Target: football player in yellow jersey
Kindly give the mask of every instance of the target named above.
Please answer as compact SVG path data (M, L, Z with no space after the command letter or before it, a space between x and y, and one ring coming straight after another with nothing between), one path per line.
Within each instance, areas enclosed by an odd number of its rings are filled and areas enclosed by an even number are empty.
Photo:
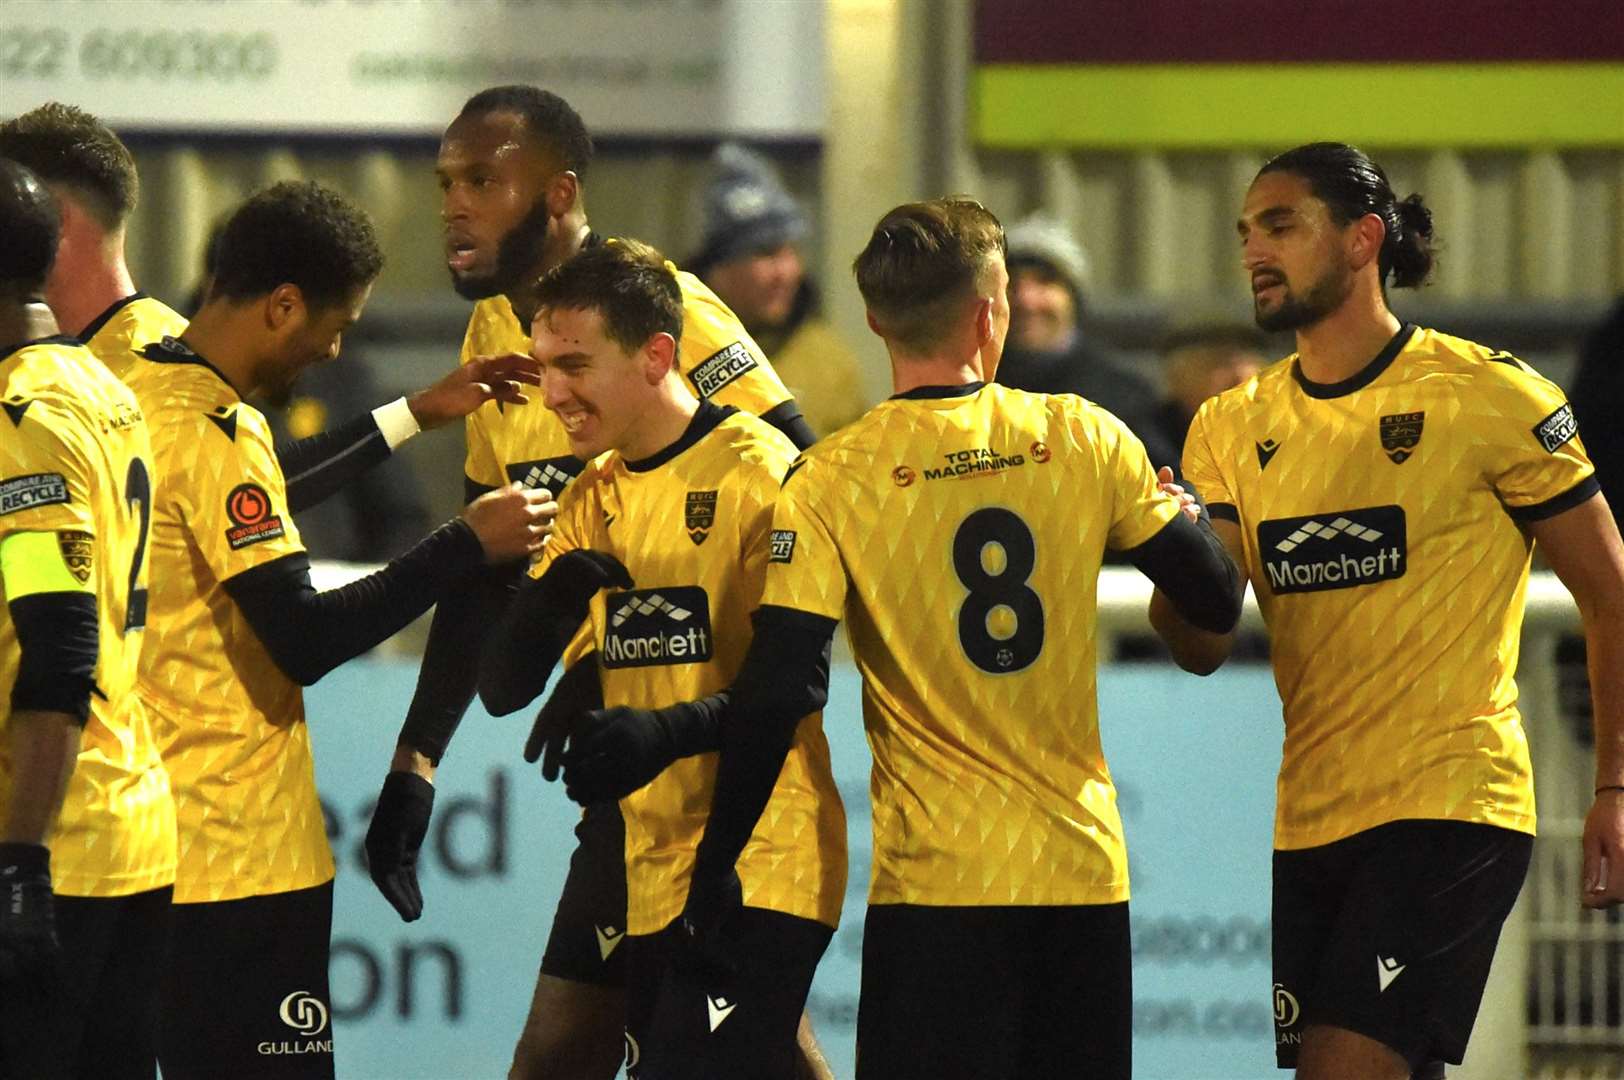
M23 166L0 159L0 380L0 596L0 849L0 1077L151 1077L155 1057L153 1000L174 871L174 820L165 779L134 692L146 616L152 451L134 396L72 338L57 335L57 323L41 297L58 242L58 213L48 189Z
M125 228L136 203L139 185L133 157L115 133L95 117L74 106L51 102L0 123L0 153L34 170L56 198L63 217L62 236L45 295L60 325L78 329L75 335L116 374L122 376L145 346L182 333L187 320L160 301L137 290L125 258ZM276 447L288 485L289 508L294 514L317 503L374 466L416 433L447 425L494 398L507 405L525 402L518 383L535 381L528 358L504 357L464 364L432 386L389 403L320 434Z
M476 301L461 353L464 364L480 356L529 352L530 287L545 272L581 250L606 242L588 226L583 181L594 147L580 116L559 96L532 86L501 86L474 95L444 134L438 160L448 269L457 292ZM621 956L601 943L622 932L625 902L619 810L611 803L584 813L577 850L541 964L533 1007L517 1051L514 1074L608 1080L618 1070L623 1026ZM489 634L512 583L492 575L480 587L436 607L416 692L366 838L372 877L404 920L420 917L423 901L415 866L432 809L434 771L474 693L476 644ZM683 296L683 346L678 363L696 396L762 416L803 448L814 437L770 363L731 311L696 277L676 271ZM492 407L468 417L467 496L514 481L560 493L584 466L554 415L542 410ZM596 679L573 648L566 658L571 668L553 694L562 704L577 708L595 701Z
M330 1077L333 1069L326 989L334 867L315 787L300 687L388 636L476 574L486 560L514 560L540 547L553 510L550 498L512 486L487 495L379 572L332 592L316 593L264 417L242 397L288 390L302 369L336 356L342 333L358 316L383 261L368 219L340 196L314 183L284 183L255 195L225 225L209 297L181 336L149 345L125 376L152 421L158 472L153 498L151 628L139 689L157 730L175 794L180 837L172 941L163 997L160 1059L166 1078L270 1075Z
M624 793L693 745L721 745L714 801L681 923L700 943L728 912L728 877L752 833L773 818L768 799L802 717L824 704L831 634L844 617L864 684L864 714L873 755L874 862L865 930L857 1062L860 1078L1129 1076L1131 1053L1131 984L1126 851L1095 717L1095 584L1106 548L1120 549L1157 583L1172 588L1194 623L1225 631L1239 618L1240 577L1208 526L1159 488L1143 447L1117 418L1076 396L1028 394L991 383L1009 324L1002 226L985 208L966 198L902 205L883 217L855 267L871 322L891 355L896 396L804 453L789 470L774 510L762 599L749 652L721 710L715 742L687 732L692 711L717 712L703 701L657 710L598 710L577 724L565 759L565 781L577 794Z
M584 620L601 659L602 699L619 707L647 709L720 691L735 676L750 639L749 618L759 598L774 499L795 451L789 440L757 417L697 398L679 373L682 291L660 254L634 241L587 249L548 274L540 284L533 350L544 367L545 403L559 418L578 457L592 460L564 497L556 530L490 644L479 687L488 709L505 714L533 700ZM630 1077L787 1077L795 1074L797 1026L814 971L836 925L845 881L844 820L817 714L796 726L773 797L730 882L743 907L730 913L724 947L710 956L720 970L696 972L674 963L686 937L679 923L715 774L714 756L688 756L621 801L624 814L626 1023Z
M1597 796L1583 828L1583 899L1587 907L1624 901L1624 550L1561 390L1509 354L1402 322L1387 307L1386 286L1419 286L1432 268L1432 216L1417 194L1399 201L1379 166L1347 144L1318 143L1291 149L1268 162L1251 185L1237 226L1260 327L1296 332L1297 353L1202 406L1184 450L1184 477L1205 497L1221 537L1249 575L1267 623L1286 722L1274 841L1274 1000L1278 1065L1311 1080L1441 1077L1444 1063L1462 1061L1500 930L1526 875L1535 823L1532 777L1514 678L1530 556L1535 543L1578 602L1587 635L1595 710ZM1191 628L1157 595L1151 613L1182 665L1204 673L1224 661L1232 639Z

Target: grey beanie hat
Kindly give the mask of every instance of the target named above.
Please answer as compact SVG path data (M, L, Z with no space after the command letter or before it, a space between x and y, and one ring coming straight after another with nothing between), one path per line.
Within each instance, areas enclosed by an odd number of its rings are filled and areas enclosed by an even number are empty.
M721 145L714 156L718 171L703 195L704 238L699 262L712 266L750 252L767 251L804 238L810 226L806 214L785 187L771 164L761 156L734 142Z
M1089 286L1089 266L1085 252L1068 226L1056 218L1039 212L1024 219L1009 228L1006 234L1007 260L1012 265L1022 262L1040 262L1050 267L1068 283L1074 295L1081 297Z

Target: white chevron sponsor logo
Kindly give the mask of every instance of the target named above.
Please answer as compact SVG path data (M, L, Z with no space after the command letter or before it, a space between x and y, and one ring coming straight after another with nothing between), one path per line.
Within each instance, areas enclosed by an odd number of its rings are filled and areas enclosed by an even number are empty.
M1373 543L1382 537L1382 533L1351 521L1345 517L1338 517L1327 525L1310 519L1295 530L1286 538L1275 544L1276 550L1289 553L1313 536L1328 540L1342 533L1368 543Z

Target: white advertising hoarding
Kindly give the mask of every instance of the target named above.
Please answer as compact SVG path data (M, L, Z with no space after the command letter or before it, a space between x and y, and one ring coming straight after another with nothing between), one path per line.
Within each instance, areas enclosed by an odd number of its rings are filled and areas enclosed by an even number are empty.
M6 0L0 7L0 116L52 99L79 104L120 130L398 135L438 134L469 94L503 83L534 83L555 91L576 107L595 134L648 137L821 137L824 2L819 0Z

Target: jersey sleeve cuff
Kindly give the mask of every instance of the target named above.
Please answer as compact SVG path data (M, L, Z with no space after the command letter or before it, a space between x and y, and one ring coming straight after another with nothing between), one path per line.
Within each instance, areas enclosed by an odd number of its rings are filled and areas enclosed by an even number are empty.
M1230 503L1215 502L1206 504L1207 513L1211 518L1225 520L1238 525L1239 521L1238 511L1235 505Z
M421 429L405 398L401 397L377 408L372 411L372 416L391 451L419 433Z
M1544 501L1526 506L1506 506L1507 513L1513 520L1523 523L1536 522L1550 518L1582 504L1601 491L1600 486L1594 474L1586 477L1573 487L1562 493Z

